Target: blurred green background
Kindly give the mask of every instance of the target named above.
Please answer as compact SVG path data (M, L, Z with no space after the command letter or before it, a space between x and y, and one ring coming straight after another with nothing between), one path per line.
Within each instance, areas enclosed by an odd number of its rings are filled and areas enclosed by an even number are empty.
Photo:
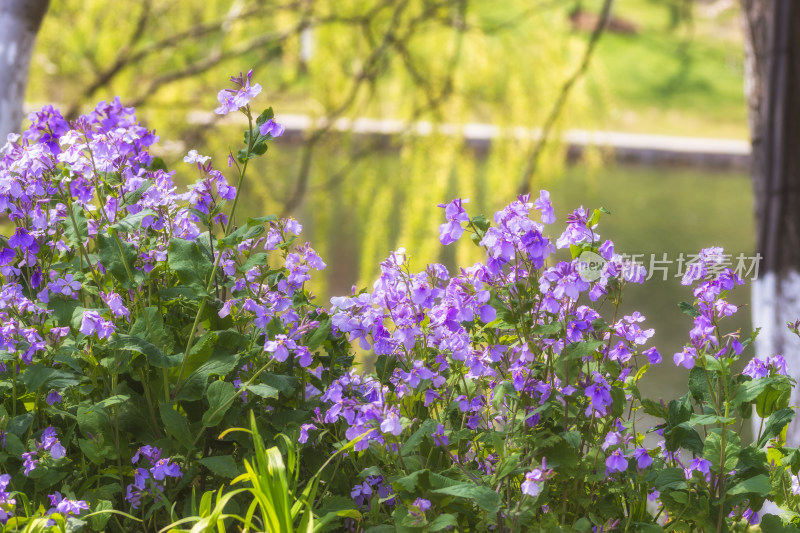
M736 2L725 0L619 0L582 76L578 75L603 3L597 0L208 0L200 3L177 0L67 0L51 3L34 52L26 100L31 109L52 102L72 117L118 95L161 135L160 153L183 185L194 180L192 166L181 162L189 148L211 156L224 171L227 151L238 149L244 117L215 117L216 95L231 75L254 68L254 80L264 87L256 105L275 107L276 116L303 115L311 118L308 130L279 140L249 174L242 210L244 215L290 214L302 221L305 236L330 265L313 287L320 299L370 285L379 263L393 248L406 247L417 269L432 261L464 266L480 259L480 250L468 241L444 250L436 240L443 215L436 205L458 196L470 198L469 213L489 215L515 198L524 170L538 150L535 136L519 135L515 128L537 129L546 124L571 77L576 77L538 159L530 190L549 189L560 218L579 205L608 208L612 213L601 221L601 235L615 241L618 252L667 255L673 259L715 244L734 254L754 255L751 187L745 173L683 167L619 166L606 149L586 150L578 162L567 165L560 134L573 128L746 140L748 135L743 84L743 39ZM681 391L682 380L669 359L686 339L691 320L679 312L676 302L693 298L689 290L679 285L674 264L668 281L654 279L629 291L624 308L641 310L657 332L654 341L668 361L653 380L654 396ZM327 127L336 119L392 119L403 125L422 121L432 124L429 135L357 136ZM463 126L471 122L491 124L499 131L488 150L476 149L464 141ZM750 328L747 307L732 327ZM748 289L740 289L738 304L748 304Z

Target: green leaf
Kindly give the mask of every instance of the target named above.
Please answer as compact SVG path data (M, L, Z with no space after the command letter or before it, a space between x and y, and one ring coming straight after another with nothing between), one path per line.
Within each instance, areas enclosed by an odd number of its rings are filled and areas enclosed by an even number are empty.
M151 179L147 179L134 191L126 194L123 200L121 201L119 206L120 208L137 203L146 191L152 186L153 180ZM154 158L154 160L160 158Z
M145 274L141 270L136 270L133 266L137 258L137 252L134 246L127 242L112 236L108 236L98 233L96 240L98 248L100 262L107 272L109 272L125 289L137 289L145 278Z
M225 455L223 456L217 456L205 457L199 460L199 462L208 468L213 473L219 476L231 479L237 477L239 473L236 463L232 455Z
M398 486L395 488L400 488L408 492L415 493L420 491L420 489L425 489L429 483L427 480L427 476L428 470L418 470L408 475L397 479L392 484Z
M63 388L80 384L81 380L78 379L72 374L58 370L54 368L36 364L26 368L22 375L22 380L26 387L28 392L35 392L44 387L53 388Z
M758 442L759 447L763 446L770 439L779 435L794 417L794 410L787 407L785 407L773 413L768 419L762 435Z
M111 517L111 512L101 512L104 511L110 511L114 508L112 502L108 500L99 500L92 508L93 512L99 514L93 514L89 519L91 525L91 529L95 531L104 531L108 522Z
M762 378L748 381L740 385L738 390L732 401L735 404L746 403L752 401L762 393L772 382L772 378Z
M238 228L227 236L217 241L221 249L222 248L228 248L233 247L246 240L254 238L264 232L264 228L263 225L259 224L252 225L248 223L243 226Z
M428 531L435 532L444 530L451 527L456 528L458 527L458 523L454 515L444 513L446 514L439 514L433 521L428 524Z
M28 413L20 414L10 420L6 426L5 431L16 435L20 438L22 438L24 434L28 429L33 421L34 415L31 411Z
M16 434L9 432L5 432L5 445L4 450L13 455L18 456L27 451L25 447L22 443L20 438Z
M722 429L717 428L710 431L705 441L703 452L703 457L711 462L713 471L717 473L723 472L728 472L734 469L738 461L738 456L741 449L740 436L732 430L725 430L725 464L721 466L720 462L722 449Z
M115 334L107 345L111 348L145 355L148 363L152 366L160 368L169 368L180 365L180 359L181 355L172 358L168 357L155 346L141 338L122 334Z
M165 403L159 403L159 411L161 419L167 432L185 448L189 450L193 448L193 436L189 427L187 417Z
M495 514L499 511L501 504L500 496L489 488L471 483L463 483L434 490L433 493L442 494L468 499L475 502L480 507L491 515Z
M668 419L668 414L666 406L662 405L662 404L652 400L648 399L642 399L641 402L643 408L645 412L650 415L664 420Z
M78 443L81 450L89 459L92 462L98 465L103 465L106 461L116 458L116 454L113 447L110 443L105 443L101 446L97 441L79 438Z
M763 515L760 525L761 531L767 533L800 533L800 529L790 522L784 523L779 516L769 514L764 516Z
M134 214L130 214L114 224L111 227L120 232L131 232L140 229L143 219L149 216L156 218L158 218L158 214L154 211L149 209L145 209Z
M401 456L406 456L415 452L418 446L426 436L428 436L436 430L437 426L437 421L433 419L429 419L424 421L420 427L404 442L401 451Z
M546 336L557 335L561 333L564 328L564 324L560 322L548 324L541 324L537 325L532 328L532 333Z
M694 426L695 425L703 425L716 424L718 423L727 425L735 421L736 418L719 416L715 414L707 414L703 415L692 413L689 423Z
M175 272L182 284L193 289L198 297L206 296L206 281L209 276L213 266L210 260L201 250L197 242L176 238L170 239L168 261L169 268Z
M566 353L567 358L572 359L587 357L596 352L598 348L602 347L605 343L599 340L595 340L591 341L586 341L578 343L574 343L567 346Z
M772 414L776 409L780 409L788 406L792 385L785 376L774 377L770 385L762 391L756 399L756 411L759 416L764 418Z
M699 366L696 366L691 369L689 376L689 389L693 397L699 400L701 400L708 395L708 380L705 369Z
M664 529L656 524L651 524L640 522L635 522L632 524L634 527L634 531L638 533L664 533Z
M274 118L274 112L272 106L266 109L257 117L256 122L257 125L260 126Z
M130 400L130 396L126 394L120 394L108 397L97 403L89 409L103 409L128 402Z
M167 171L168 167L162 158L158 157L154 157L150 164L147 168L152 171L160 170Z
M687 485L683 469L679 468L665 468L657 473L657 476L655 482L655 488L660 491L663 491L668 489L679 490L685 489Z
M212 355L194 371L189 376L181 385L175 400L197 400L201 399L205 391L208 380L211 376L224 376L231 372L236 366L240 357L237 352L242 348L247 341L246 337L232 330L227 330L218 332Z
M297 378L288 375L274 374L265 372L261 374L260 381L265 384L277 389L286 396L291 396L297 388L298 382Z
M76 415L79 427L82 433L89 438L100 436L109 436L114 434L112 430L108 415L103 407L97 408L96 405L85 402L78 407Z
M68 242L76 249L80 247L85 242L88 237L88 221L84 213L83 207L76 203L71 207L72 217L68 216L64 219L65 234L68 238Z
M279 398L280 391L274 387L265 384L257 383L246 386L247 391L251 392L262 398L272 398L276 399Z
M678 306L683 313L693 318L700 316L700 312L690 303L685 301L678 302Z
M235 397L236 391L232 383L217 380L209 385L207 391L207 396L209 407L202 419L203 425L207 427L213 427L219 424L224 418L225 414L232 404L231 400Z
M155 345L160 349L167 352L171 351L174 343L172 338L164 327L163 314L159 308L154 306L145 307L145 313L139 313L130 331L131 336L139 337Z
M316 350L326 341L331 330L331 320L329 317L324 320L320 321L319 326L309 333L305 342L306 347L312 352Z
M582 517L575 522L572 528L582 533L585 533L591 529L592 525L590 520L586 517Z
M753 493L760 497L768 494L771 489L770 481L768 476L762 474L743 480L728 490L727 494L731 496L733 495Z

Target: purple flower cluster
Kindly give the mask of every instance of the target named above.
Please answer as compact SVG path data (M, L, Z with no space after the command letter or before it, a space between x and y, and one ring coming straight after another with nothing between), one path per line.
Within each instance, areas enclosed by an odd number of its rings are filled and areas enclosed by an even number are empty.
M49 452L50 457L54 460L63 459L66 455L66 450L59 440L55 429L51 425L42 432L40 441L36 443L36 447L33 451L22 453L24 471L24 475L27 476L36 468L41 458L39 454L43 452Z
M395 502L392 497L393 491L391 485L385 483L382 476L367 476L363 482L354 486L351 490L351 497L358 506L364 508L369 507L371 498L375 495L382 500L388 506L393 506Z
M743 348L736 335L719 338L717 324L720 319L733 315L737 311L737 307L726 300L727 293L736 286L743 284L743 280L731 269L724 269L719 266L724 261L723 250L717 247L701 250L696 262L689 264L681 282L685 285L689 285L696 281L702 280L693 291L698 314L694 319L694 326L690 332L690 342L681 351L674 354L673 359L676 365L690 369L695 366L697 358L707 354L717 358L742 354Z
M5 524L13 515L13 511L16 504L16 501L7 490L8 485L11 480L11 476L8 474L2 474L0 477L0 523Z
M162 458L160 449L147 445L138 449L132 460L133 465L139 463L141 458L145 466L149 463L149 468L140 466L135 469L134 478L134 483L128 485L125 498L134 509L138 509L144 496L149 495L158 500L165 490L164 481L167 477L178 478L182 477L182 473L178 464L173 462L171 458Z
M331 299L333 330L390 361L382 367L392 370L376 379L352 372L336 380L321 398L329 407L320 417L323 424L344 424L347 439L366 433L367 437L356 445L357 452L373 444L396 454L393 437L407 438L419 422L403 407L420 401L430 413L453 413L463 422L460 426L441 416L430 433L430 443L447 451L453 431L472 431L474 448L458 455L447 452L451 461L491 474L495 469L496 453L482 450L478 434L512 425L517 417L534 429L543 422L542 406L554 400L564 405L578 403L588 419L607 419L613 408L612 384L633 377L640 361L656 365L662 358L654 347L644 348L655 332L640 325L645 319L639 312L627 315L606 327L599 312L578 302L585 296L594 301L604 297L611 285L643 281L643 272L637 269L626 275L627 265L614 253L611 241L599 242L594 223L583 208L570 215L560 246L578 245L592 247L608 261L597 280L581 277L576 260L555 262L556 247L543 233L544 225L529 218L534 208L540 211L544 224L554 222L553 209L545 190L533 204L525 195L494 215L495 224L484 231L479 243L486 249L486 260L451 275L445 267L435 263L416 275L409 271L403 249L393 253L383 262L372 292ZM649 468L654 460L645 448L625 449L633 434L616 420L618 426L607 444L607 475L627 470L631 457L639 469ZM468 229L481 233L481 222L472 222L464 207L466 201L458 199L443 205L447 222L440 227L440 239L445 245L456 241ZM571 376L543 373L552 358L561 356L583 342L597 347L581 356L582 365ZM543 466L529 471L521 485L524 494L538 495L551 472ZM514 312L520 300L530 315L530 331L512 328L500 314ZM509 384L519 399L520 413L511 408L510 399L499 406L492 393L500 384ZM528 287L523 297L520 287Z
M48 511L48 515L55 513L58 513L66 516L71 514L78 515L84 510L88 510L89 506L86 501L78 500L71 500L63 497L60 492L56 492L48 496L51 502L51 507Z

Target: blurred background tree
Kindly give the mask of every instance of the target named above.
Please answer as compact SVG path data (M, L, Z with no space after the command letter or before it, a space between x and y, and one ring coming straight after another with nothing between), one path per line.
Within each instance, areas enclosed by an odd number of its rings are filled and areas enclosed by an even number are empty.
M505 133L491 147L492 186L482 193L490 210L513 196L526 159L537 158L548 172L561 165L563 153L558 141L538 149L532 135L513 135L512 127L541 125L549 115L547 130L555 134L570 114L581 113L592 101L579 83L586 50L584 35L570 31L570 22L556 2L511 0L501 3L460 0L420 0L270 1L214 0L197 4L172 0L147 0L120 4L113 9L101 1L66 1L53 5L41 33L29 100L56 101L70 118L99 100L122 94L124 103L136 106L147 123L157 125L169 151L163 155L172 164L190 147L198 147L222 163L229 145L214 127L214 97L230 73L254 67L269 104L281 115L299 113L310 118L298 144L290 150L291 163L265 162L251 208L299 215L322 233L329 227L339 232L342 216L350 225L369 220L356 237L361 243L356 269L362 282L371 277L390 246L406 246L423 263L436 257L436 227L440 217L435 205L453 195L474 196L474 151L464 143L463 128L469 120L492 123ZM364 138L347 133L347 125L366 117L401 132L400 136ZM378 178L375 157L378 149L396 149L403 164ZM569 91L573 106L553 105ZM315 236L316 245L324 248L330 234ZM395 222L402 211L406 222L401 230ZM597 19L594 41L599 37L603 19ZM422 122L426 135L412 135ZM346 214L336 209L336 202L347 205Z
M673 1L635 0L612 4L610 0L503 0L211 0L201 3L176 0L119 1L65 0L50 5L33 55L26 101L30 110L51 102L71 117L117 95L161 135L162 156L184 184L194 179L192 166L181 163L187 149L197 148L222 168L242 129L240 118L217 119L215 97L231 74L255 68L254 79L265 87L258 101L275 107L278 120L301 125L301 132L274 145L280 148L257 164L243 201L247 214L290 213L306 225L305 235L329 262L326 280L313 288L322 297L372 283L378 264L393 248L407 247L416 269L431 261L465 265L477 258L478 249L467 241L443 250L436 239L442 213L435 205L458 196L470 198L469 213L490 215L523 188L550 188L561 220L576 205L606 206L614 215L603 220L603 235L613 238L621 252L678 256L716 243L735 253L754 251L751 203L745 173L715 174L704 169L616 167L604 148L582 152L580 165L566 166L562 132L576 128L746 139L748 133L743 92L743 41L738 10L732 0ZM668 275L631 292L626 307L644 311L658 330L656 341L667 356L685 340L688 322L675 305L678 286L674 262ZM540 143L532 131L548 129L550 142ZM385 131L387 135L358 135L364 127Z

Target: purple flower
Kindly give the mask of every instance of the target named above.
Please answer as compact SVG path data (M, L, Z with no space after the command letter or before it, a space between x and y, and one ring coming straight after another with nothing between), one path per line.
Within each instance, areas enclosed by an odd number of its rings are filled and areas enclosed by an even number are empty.
M444 208L447 221L445 224L440 225L439 231L440 233L440 242L444 245L448 245L458 240L464 232L464 228L460 225L464 222L469 222L469 217L462 205L470 200L457 198L446 204L438 204L438 207Z
M541 219L544 224L550 224L555 223L556 219L552 205L550 201L550 197L549 192L545 190L541 190L539 199L534 201L534 206L536 209L541 211Z
M438 424L437 429L432 435L434 438L434 442L436 446L445 446L449 445L449 439L444 433L444 427L442 424Z
M611 387L601 375L596 372L594 374L594 383L585 389L585 395L590 401L590 405L586 410L586 416L591 416L593 411L603 417L607 412L607 408L612 405L613 401L610 393Z
M212 159L208 156L203 156L198 154L197 150L194 149L189 151L187 155L184 157L183 161L187 163L197 163L202 166Z
M83 334L88 336L94 334L100 339L108 338L114 333L115 327L113 323L102 318L96 311L86 310L83 315L80 327L80 332Z
M694 368L695 364L695 360L697 356L697 353L695 348L691 346L684 346L683 351L675 353L673 358L674 362L677 366L683 366L688 369Z
M29 476L30 472L35 469L38 462L36 458L37 454L36 450L31 452L27 452L22 454L24 470L24 475Z
M390 412L383 420L380 425L381 432L385 434L389 433L395 436L399 436L402 432L403 428L398 416L395 412Z
M179 465L172 462L170 458L167 458L158 460L150 470L153 478L157 480L162 480L166 477L172 477L177 478L182 476Z
M643 352L643 355L647 356L650 364L658 364L662 362L662 357L658 351L655 347L651 347Z
M271 119L261 125L259 129L261 135L266 136L270 136L274 138L280 137L285 132L285 127L279 124L272 119Z
M617 448L605 461L606 467L606 475L610 475L616 472L624 472L628 467L628 462L621 449Z
M80 500L70 500L62 497L59 491L48 496L53 507L48 511L48 515L56 512L65 515L73 514L78 515L84 510L88 510L89 508L88 504L84 501Z
M123 303L123 301L120 295L114 292L105 293L101 291L101 297L106 304L110 309L113 315L118 318L122 316L129 317L130 314L128 309Z
M769 376L769 369L763 360L757 359L755 358L750 360L743 370L742 374L749 376L754 379L764 378Z
M28 233L26 229L17 226L13 235L8 240L8 244L13 248L18 248L24 251L29 251L32 253L38 253L39 247L34 237Z
M756 525L760 523L760 518L758 512L754 511L750 508L747 508L741 517L746 520L748 524L752 525Z
M300 430L300 434L297 442L303 443L307 443L309 436L308 431L313 429L317 429L317 426L309 423L310 424L302 424Z
M10 494L6 489L12 477L8 474L2 474L0 477L0 523L5 524L9 518L13 517L13 509L16 503L15 499L10 498Z
M620 433L615 431L610 431L606 436L603 444L600 448L605 452L609 447L616 446L622 443L622 437Z
M711 462L703 458L696 458L691 462L689 467L684 469L685 479L690 480L693 476L693 472L697 471L701 473L706 480L706 481L710 481L710 470Z
M547 468L545 457L542 460L542 466L533 469L525 474L525 481L522 482L520 486L522 493L535 498L541 491L546 480L553 474L552 470Z
M362 506L366 505L370 498L373 492L371 486L366 482L356 485L351 489L351 497L357 505Z
M57 403L62 402L62 397L58 391L54 389L49 391L46 397L46 403L51 406Z
M644 469L650 466L653 462L653 460L650 456L645 448L637 448L633 454L634 459L636 459L637 463L637 467L640 469Z
M422 514L431 508L431 503L428 499L418 498L411 504L418 509Z
M218 94L219 107L214 110L216 114L224 115L242 108L248 105L251 99L258 95L263 88L258 84L250 85L253 72L251 69L247 74L246 79L241 75L237 78L232 76L231 81L241 87L238 89L223 89Z
M275 336L274 340L267 341L264 346L264 351L273 353L273 357L280 362L284 362L288 358L289 350L297 348L296 342L285 335L281 334Z
M49 291L67 296L72 296L73 294L81 289L81 283L75 280L74 279L73 275L68 273L62 278L56 279L55 281L48 284Z

